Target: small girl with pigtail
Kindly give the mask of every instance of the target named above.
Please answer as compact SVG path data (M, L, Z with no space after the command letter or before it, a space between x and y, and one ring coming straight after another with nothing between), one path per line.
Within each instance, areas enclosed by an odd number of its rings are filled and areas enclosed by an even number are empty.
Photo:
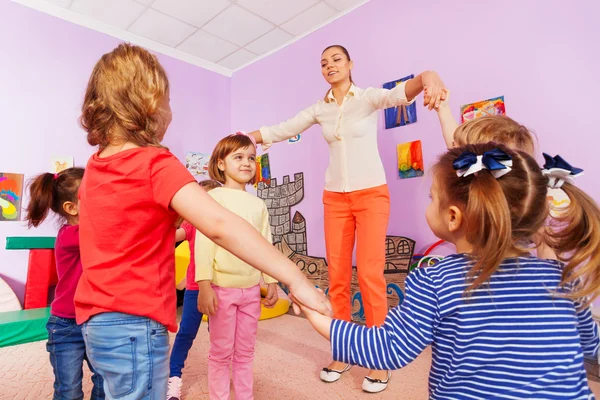
M429 399L534 399L589 400L595 398L589 387L584 366L584 355L597 356L600 344L599 328L592 318L589 303L599 289L597 256L588 247L600 237L600 213L596 204L584 193L572 184L572 178L582 172L555 159L543 171L529 154L494 143L487 143L453 148L443 155L433 168L433 179L426 219L435 235L455 245L457 252L431 267L418 269L407 277L405 299L402 305L391 310L382 327L369 328L321 315L307 308L302 309L317 331L331 342L334 360L371 369L390 370L402 368L412 361L428 346L432 345L432 363L429 380ZM561 228L547 231L547 237L558 254L573 253L565 263L531 256L535 237L546 222L548 215L548 185L554 186L562 180L561 186L571 199L568 210L560 215Z
M58 282L56 286L54 300L51 305L51 315L47 324L48 335L47 350L50 354L50 361L55 375L53 399L83 399L82 383L83 375L82 367L85 360L92 373L93 388L91 396L92 400L104 399L103 380L95 371L87 357L86 350L81 328L76 322L75 317L74 294L82 272L79 244L79 210L78 191L84 172L84 168L69 168L57 174L45 173L38 176L30 184L30 200L27 210L27 219L29 227L38 227L48 216L50 210L64 223L57 234L55 245L55 253Z

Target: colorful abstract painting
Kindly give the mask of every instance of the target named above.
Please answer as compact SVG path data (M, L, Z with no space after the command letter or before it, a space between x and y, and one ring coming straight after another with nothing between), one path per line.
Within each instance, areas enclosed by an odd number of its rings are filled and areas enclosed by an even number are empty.
M388 129L415 123L417 121L416 104L414 103L408 106L400 106L389 108L385 110L385 127ZM410 79L414 78L414 75L410 75L395 81L384 83L383 88L388 89L393 89L399 84Z
M398 165L398 170L399 178L404 179L424 176L424 167L421 140L416 140L418 141L409 142L397 145Z
M256 169L256 179L254 187L257 188L259 182L264 182L268 187L271 182L271 173L269 159L268 154L264 154L264 155L256 157L257 168Z
M186 155L186 167L195 177L202 176L208 176L208 166L210 155L202 153L188 152Z
M21 216L21 208L23 189L23 180L24 176L22 174L6 173L0 173L0 207L1 211L0 216L0 221L19 221Z
M299 134L295 136L294 137L289 139L288 142L289 143L297 143L301 141L301 134Z
M506 114L504 100L504 96L500 96L498 97L473 103L461 106L461 122L463 122L477 118L485 116L502 115Z
M66 169L71 168L74 166L74 161L73 157L54 157L52 161L51 166L50 172L53 173L58 173Z

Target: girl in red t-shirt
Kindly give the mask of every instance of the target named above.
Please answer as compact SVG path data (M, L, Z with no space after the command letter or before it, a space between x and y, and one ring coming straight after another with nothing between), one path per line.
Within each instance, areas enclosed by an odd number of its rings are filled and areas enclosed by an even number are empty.
M27 209L27 219L29 227L38 227L47 217L50 209L64 222L57 235L55 245L55 254L58 282L56 286L54 300L51 305L51 315L47 324L48 335L47 350L50 354L50 361L55 375L54 390L54 399L68 399L83 398L82 383L82 367L85 359L92 373L93 388L91 399L105 399L102 377L95 371L87 358L81 327L76 322L75 317L74 294L82 272L79 244L79 205L77 194L84 172L83 168L69 168L57 174L45 173L36 177L30 184L30 202Z
M169 344L167 330L177 331L174 255L175 224L178 214L218 245L259 270L287 285L297 300L322 313L330 314L330 306L325 296L314 287L291 261L271 245L250 224L218 204L196 182L185 166L161 144L172 117L169 102L169 83L165 72L155 56L137 46L122 44L98 61L89 80L82 108L81 124L87 133L88 142L99 149L89 160L79 194L81 203L80 220L81 253L83 272L75 297L77 321L84 324L83 331L90 360L105 380L105 387L112 397L124 399L165 399L167 394Z

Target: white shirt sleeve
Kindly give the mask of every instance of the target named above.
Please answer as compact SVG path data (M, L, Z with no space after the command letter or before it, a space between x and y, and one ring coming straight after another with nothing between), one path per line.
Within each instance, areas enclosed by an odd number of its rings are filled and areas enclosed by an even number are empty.
M269 126L263 126L260 129L264 146L270 144L284 141L294 137L310 128L313 125L317 123L316 116L316 105L312 105L299 113L295 116L277 125Z
M405 91L405 82L402 82L392 89L374 88L369 88L365 89L365 96L368 102L376 109L383 109L405 105L410 105L416 100L414 99L408 102Z

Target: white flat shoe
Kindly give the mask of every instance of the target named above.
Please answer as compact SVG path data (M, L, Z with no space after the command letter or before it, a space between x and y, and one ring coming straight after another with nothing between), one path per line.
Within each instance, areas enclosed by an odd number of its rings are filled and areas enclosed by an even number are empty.
M391 371L387 371L387 379L384 381L378 379L374 379L369 377L365 377L362 386L363 391L369 393L380 393L386 389L391 378Z
M343 373L346 372L351 369L351 365L346 365L346 367L342 370L334 370L327 368L323 368L321 372L320 373L320 378L323 382L332 383L338 381Z

